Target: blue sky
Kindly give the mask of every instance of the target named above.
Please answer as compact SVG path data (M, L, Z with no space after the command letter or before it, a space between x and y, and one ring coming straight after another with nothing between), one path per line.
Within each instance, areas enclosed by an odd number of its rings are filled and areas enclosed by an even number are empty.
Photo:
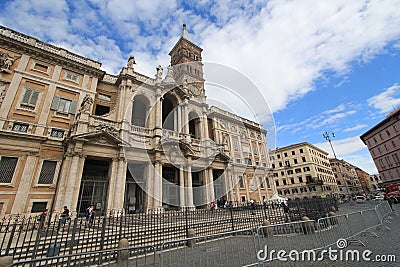
M376 169L365 145L360 141L359 136L384 118L386 114L400 105L400 0L364 0L354 1L342 0L328 1L306 0L201 1L156 0L150 1L112 0L74 0L70 1L26 0L0 1L0 24L103 63L102 68L109 73L117 75L131 54L135 56L137 64L135 70L151 77L155 75L155 67L160 64L166 69L169 63L168 53L180 36L182 24L186 23L193 42L204 48L202 61L219 63L234 69L249 78L265 97L268 104L254 107L255 112L262 116L272 111L276 126L276 142L270 142L270 148L280 147L304 141L317 145L332 155L329 145L321 136L324 131L335 132L333 142L337 155L370 173L375 173Z

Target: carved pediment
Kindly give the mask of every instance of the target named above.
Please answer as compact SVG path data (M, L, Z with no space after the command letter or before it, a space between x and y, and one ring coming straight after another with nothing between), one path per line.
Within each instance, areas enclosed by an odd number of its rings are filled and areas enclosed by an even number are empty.
M91 132L72 136L70 139L73 140L84 140L85 142L101 144L107 145L105 144L117 146L124 145L128 145L128 143L121 139L118 135L118 131L115 129L111 127L102 125L98 125L100 126L96 127L96 131Z

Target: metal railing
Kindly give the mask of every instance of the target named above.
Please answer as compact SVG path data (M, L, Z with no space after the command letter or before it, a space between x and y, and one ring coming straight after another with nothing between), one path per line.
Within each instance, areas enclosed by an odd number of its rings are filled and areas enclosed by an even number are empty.
M311 257L319 250L337 244L337 240L342 239L351 240L363 233L381 225L386 216L392 212L387 202L381 202L373 208L347 214L327 217L316 220L307 220L264 226L259 226L255 228L231 231L222 233L185 238L164 242L159 246L144 246L122 249L112 249L93 252L86 252L62 256L37 259L15 263L11 266L82 266L97 265L106 266L231 266L256 266L278 260L278 255L274 254L271 258L267 252L267 246L271 250L288 252L294 250L308 252L303 257ZM125 254L124 259L121 254Z
M273 204L257 205L234 205L227 208L219 208L215 210L205 209L189 209L161 212L156 210L148 213L128 214L117 213L113 212L104 216L98 216L88 226L84 217L80 217L68 220L63 227L60 220L56 217L44 222L37 221L36 217L24 217L14 216L4 217L0 222L0 256L12 256L17 261L55 256L59 256L100 251L117 248L119 240L126 237L131 247L150 246L160 249L165 242L187 238L189 230L194 230L197 236L206 236L228 232L257 228L265 221L275 224L285 223L300 220L302 216L306 214L315 219L326 216L329 207L335 204L334 200L326 199L315 199L314 203L297 201L289 204L289 211L278 205Z

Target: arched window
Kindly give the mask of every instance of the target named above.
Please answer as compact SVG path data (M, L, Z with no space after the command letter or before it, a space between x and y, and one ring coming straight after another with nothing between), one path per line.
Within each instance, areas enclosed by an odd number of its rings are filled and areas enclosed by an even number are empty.
M200 137L199 120L198 116L195 112L191 112L190 114L189 112L189 133L192 139L193 138L199 139Z
M147 118L147 114L149 103L148 99L144 96L143 95L139 95L134 97L132 109L132 116L131 121L132 125L134 125L144 127L146 126Z
M171 95L168 93L164 95L164 98L162 102L162 128L174 131L175 127L175 107L177 106L177 102L175 98Z

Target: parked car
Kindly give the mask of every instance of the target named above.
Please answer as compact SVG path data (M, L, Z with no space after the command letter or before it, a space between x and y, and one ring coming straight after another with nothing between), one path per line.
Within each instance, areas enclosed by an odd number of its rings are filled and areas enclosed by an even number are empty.
M364 203L366 201L366 197L364 196L356 196L355 199L357 203Z
M376 197L375 195L375 200L384 200L384 196L382 195L377 195Z

